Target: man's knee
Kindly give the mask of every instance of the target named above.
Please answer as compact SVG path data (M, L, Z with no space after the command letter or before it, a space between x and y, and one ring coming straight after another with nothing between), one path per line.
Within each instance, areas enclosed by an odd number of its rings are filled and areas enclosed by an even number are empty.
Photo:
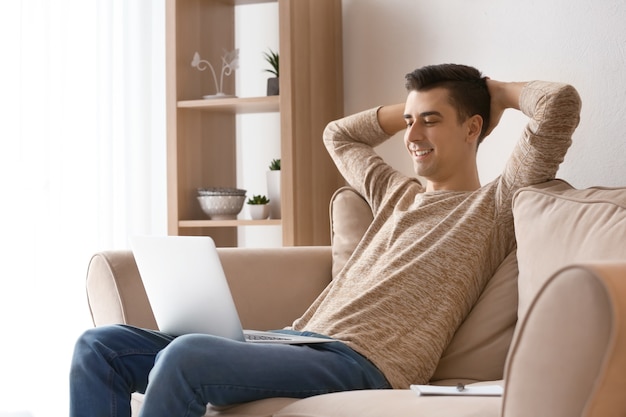
M212 336L196 334L179 336L157 355L154 374L172 374L185 375L187 379L190 373L195 374L197 369L200 365L205 368L216 369L230 362L229 355L234 350L233 341Z
M107 355L108 348L106 340L108 339L112 329L107 329L103 327L98 327L87 330L79 337L75 343L70 371L70 375L77 375L81 373L86 372L104 359Z
M193 366L198 363L198 352L202 350L198 348L198 340L204 336L198 335L183 335L174 340L164 349L157 355L155 363L160 366L166 366L169 368L180 369L184 370L189 366ZM207 349L203 354L204 360L207 360L212 349Z
M110 330L104 327L95 327L87 330L83 332L77 340L75 344L75 352L91 351L100 346L104 343Z

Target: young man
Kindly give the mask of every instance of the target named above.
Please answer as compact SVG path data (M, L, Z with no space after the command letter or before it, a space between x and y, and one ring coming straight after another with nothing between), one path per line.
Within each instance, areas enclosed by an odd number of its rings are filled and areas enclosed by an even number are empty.
M293 323L293 331L325 335L338 340L327 344L297 346L248 344L206 335L186 335L175 339L160 333L121 325L88 330L77 342L71 373L71 416L129 416L129 396L133 391L146 392L142 416L203 416L205 404L224 405L271 397L305 397L334 391L385 388L407 388L410 383L426 383L435 369L439 357L499 264L515 246L511 205L512 195L519 187L546 181L555 176L579 120L580 98L572 86L547 82L507 83L486 79L474 68L456 65L422 67L407 76L407 103L369 110L329 124L323 137L333 159L348 182L364 196L372 207L375 219L345 267L302 317ZM490 184L480 186L475 155L480 141L495 127L506 108L519 109L531 118L501 176ZM405 146L415 165L417 174L427 180L425 185L394 170L375 153L374 147L405 128Z

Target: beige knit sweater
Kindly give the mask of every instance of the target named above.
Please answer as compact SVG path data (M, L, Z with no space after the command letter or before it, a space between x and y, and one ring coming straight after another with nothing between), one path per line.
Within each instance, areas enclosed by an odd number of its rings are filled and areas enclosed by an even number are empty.
M374 221L345 267L306 312L293 325L293 329L312 331L339 339L373 362L384 374L394 388L406 388L410 385L429 381L444 349L502 260L515 246L511 201L513 192L521 186L539 183L553 178L571 142L571 136L579 121L580 99L575 89L567 85L532 81L523 89L520 100L521 110L531 118L500 178L474 192L437 191L427 193L417 180L403 175L385 163L372 149L389 138L377 123L376 109L372 109L329 124L324 134L324 141L333 159L347 181L368 200L374 213Z

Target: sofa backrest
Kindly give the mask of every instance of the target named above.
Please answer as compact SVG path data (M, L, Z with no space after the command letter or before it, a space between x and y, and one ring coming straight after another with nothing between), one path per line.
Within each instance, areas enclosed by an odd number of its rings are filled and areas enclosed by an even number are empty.
M433 382L450 380L471 382L502 379L504 366L507 354L515 328L517 309L517 262L515 253L511 253L504 261L486 287L475 306L457 331L444 353L432 378ZM333 277L341 270L364 234L373 218L369 204L351 187L343 187L332 196L330 208L331 230L331 241L333 257Z

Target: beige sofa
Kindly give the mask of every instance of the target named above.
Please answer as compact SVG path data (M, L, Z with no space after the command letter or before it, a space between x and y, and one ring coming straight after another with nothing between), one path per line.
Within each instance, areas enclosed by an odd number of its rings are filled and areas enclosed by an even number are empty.
M217 416L442 417L489 416L522 417L626 416L626 190L601 188L576 190L563 181L555 180L548 183L520 190L514 197L514 213L518 248L503 263L446 350L432 379L433 384L454 385L458 382L504 384L504 397L420 397L410 390L356 391L323 395L301 400L276 398L220 409L208 406L206 415ZM371 220L370 208L354 191L346 187L336 193L331 204L333 241L330 247L297 247L270 249L220 248L220 254L244 327L262 329L281 328L300 315L340 269ZM87 276L87 292L94 324L125 323L152 328L156 325L131 253L127 251L111 251L95 254L90 263ZM133 397L134 412L141 405L141 394Z

